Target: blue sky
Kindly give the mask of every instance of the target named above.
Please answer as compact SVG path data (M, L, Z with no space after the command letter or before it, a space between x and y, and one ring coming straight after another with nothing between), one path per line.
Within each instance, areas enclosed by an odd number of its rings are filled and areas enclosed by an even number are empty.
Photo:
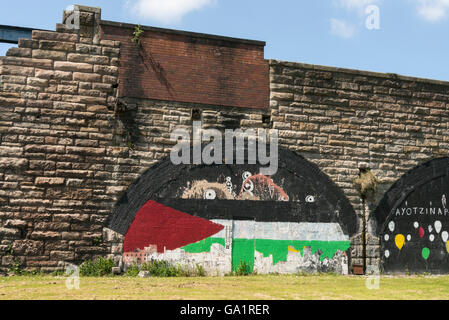
M176 29L267 41L265 57L284 60L381 72L386 72L449 81L449 0L276 0L107 0L80 0L78 4L103 7L102 19ZM57 0L34 1L30 0L15 0L2 7L0 14L0 24L24 26L54 30L55 24L61 22L63 9L74 3L73 1ZM372 4L378 8L380 29L369 30L366 26L366 20L374 16L364 11ZM9 45L0 44L0 55L4 55Z

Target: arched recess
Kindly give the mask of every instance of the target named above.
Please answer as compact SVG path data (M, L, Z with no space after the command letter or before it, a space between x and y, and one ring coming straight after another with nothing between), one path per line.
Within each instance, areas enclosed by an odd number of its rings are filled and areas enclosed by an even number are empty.
M381 239L381 264L385 273L403 273L407 272L418 273L426 272L436 274L449 273L449 206L447 200L449 193L449 158L446 157L432 160L413 169L401 177L389 190L384 196L374 213L377 224L377 234Z
M238 268L241 261L246 262L250 269L260 273L277 272L288 273L306 269L318 271L332 270L347 273L348 256L347 251L350 246L350 237L358 231L358 220L352 206L340 188L316 166L292 151L279 149L279 167L277 173L269 177L259 174L260 168L259 164L227 165L173 165L169 158L161 161L146 171L126 192L118 202L108 220L107 227L125 236L124 245L124 261L135 259L141 261L152 259L174 260L185 259L206 264L206 271L217 269L219 273L227 273Z

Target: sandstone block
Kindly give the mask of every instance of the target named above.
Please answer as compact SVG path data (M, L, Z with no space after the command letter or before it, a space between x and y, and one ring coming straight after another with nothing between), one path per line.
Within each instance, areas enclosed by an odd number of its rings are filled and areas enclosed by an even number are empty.
M27 222L22 220L15 219L11 219L6 221L5 226L7 228L26 228L27 226Z
M63 178L57 178L41 177L37 177L35 181L35 185L40 186L57 186L64 185L65 183L65 179Z
M0 236L10 239L15 237L20 236L20 231L16 228L8 228L0 227Z
M46 31L33 30L32 35L32 39L35 40L48 40L52 41L73 42L77 42L78 40L78 35L74 34L65 33L61 33Z
M67 60L73 62L87 63L92 64L105 65L109 64L109 58L106 56L97 56L88 54L84 54L72 53L67 56Z
M100 74L104 75L117 76L119 71L119 68L115 66L109 66L99 65L95 65L94 68L94 72Z
M57 50L67 52L75 51L76 47L75 43L66 42L54 41L42 40L40 41L39 42L39 49L46 50Z
M67 56L66 52L56 51L51 50L47 50L35 49L34 51L33 49L32 56L33 58L42 59L61 60L66 60Z
M4 169L19 170L24 170L26 169L28 164L28 160L27 159L15 158L11 158L4 157L0 158L0 169L6 170ZM1 155L7 155L3 153L2 153L1 149L0 152Z
M78 63L67 61L55 61L54 66L56 71L57 70L67 71L80 72L92 72L93 68L93 66L89 64L85 63Z
M77 81L90 82L100 82L102 77L101 76L101 75L93 73L85 73L75 72L73 75L73 80Z
M44 244L42 241L26 240L17 240L19 241L14 241L12 248L14 252L16 255L31 256L38 256L42 254L43 252Z
M59 239L61 235L60 234L59 232L47 231L34 231L31 235L31 239L44 240L55 240Z
M6 56L21 57L31 57L32 52L31 48L20 48L14 47L12 48L11 48L7 51Z

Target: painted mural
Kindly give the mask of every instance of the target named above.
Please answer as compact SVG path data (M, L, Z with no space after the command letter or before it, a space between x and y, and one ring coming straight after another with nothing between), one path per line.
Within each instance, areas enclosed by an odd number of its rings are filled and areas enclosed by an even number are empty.
M435 274L449 273L449 206L448 202L449 190L449 158L444 158L431 161L412 170L403 177L388 191L375 213L378 224L378 231L381 241L382 266L386 273L420 273L425 272Z
M295 273L301 271L331 271L344 274L348 273L350 238L358 229L356 216L353 209L341 191L330 179L315 166L296 154L285 150L280 153L280 167L275 176L264 176L260 174L257 165L174 166L166 160L148 170L128 191L119 202L108 222L109 228L125 235L123 260L126 265L153 260L162 260L190 266L202 265L208 274L221 275L237 270L243 262L253 271L259 273Z

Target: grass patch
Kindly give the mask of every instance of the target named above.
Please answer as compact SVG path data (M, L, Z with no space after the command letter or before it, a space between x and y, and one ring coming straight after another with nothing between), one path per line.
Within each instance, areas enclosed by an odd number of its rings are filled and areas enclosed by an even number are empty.
M173 265L166 261L159 261L153 260L148 262L147 262L140 265L134 264L128 267L125 276L132 277L136 277L140 271L148 271L152 277L205 277L205 270L201 265L197 264L194 269L179 265Z
M203 277L199 278L185 277L170 277L166 278L156 277L147 278L113 277L85 277L80 279L80 290L68 290L65 285L66 277L39 276L0 277L0 299L13 300L17 299L22 300L76 299L89 300L125 300L129 299L148 300L177 300L181 299L196 300L273 300L320 300L324 299L337 300L416 300L449 300L449 276L401 276L397 277L381 276L380 290L369 290L366 286L366 277L355 276L315 275L304 276L292 275L254 275L247 277Z

